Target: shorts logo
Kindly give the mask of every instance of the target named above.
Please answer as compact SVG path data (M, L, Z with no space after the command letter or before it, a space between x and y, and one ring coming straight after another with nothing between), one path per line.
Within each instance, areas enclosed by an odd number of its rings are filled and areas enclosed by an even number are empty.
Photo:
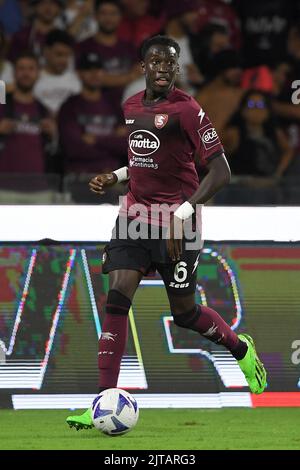
M160 146L160 141L157 136L153 133L144 129L140 129L133 132L129 135L129 147L133 154L139 156L147 156L152 154L157 151Z
M155 117L154 121L156 128L160 129L164 127L167 124L168 120L168 115L166 114L156 114Z
M107 253L105 252L103 252L102 259L102 263L104 264L107 258Z
M185 283L176 283L172 281L169 283L169 287L172 287L177 289L186 288L189 286L189 282Z

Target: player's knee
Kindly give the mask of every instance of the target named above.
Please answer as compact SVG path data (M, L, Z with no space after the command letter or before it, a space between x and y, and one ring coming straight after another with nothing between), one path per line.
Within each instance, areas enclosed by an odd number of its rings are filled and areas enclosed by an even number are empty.
M189 329L193 327L194 323L195 324L199 317L200 313L198 306L199 305L194 305L193 309L190 310L176 315L172 313L174 319L174 323L178 326L180 327Z
M120 292L121 294L125 296L132 301L135 292L140 280L139 276L143 277L142 274L135 271L121 270L117 270L110 273L110 289Z
M195 305L195 296L196 295L192 294L191 295L187 295L183 296L179 295L173 296L175 295L169 295L170 308L173 315L173 316L183 314L181 313L191 311L194 309Z
M125 315L127 315L129 311L131 304L131 300L123 294L117 290L116 289L112 289L108 292L106 308L106 312L110 314Z

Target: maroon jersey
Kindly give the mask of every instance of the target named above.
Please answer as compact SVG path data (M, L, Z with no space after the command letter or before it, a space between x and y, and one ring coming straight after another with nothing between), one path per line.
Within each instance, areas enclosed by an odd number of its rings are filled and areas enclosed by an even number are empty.
M33 26L25 27L13 35L9 50L8 57L10 61L14 62L18 56L22 52L30 50L39 58L41 57L43 48L45 44L46 35L35 31Z
M82 55L94 53L99 55L103 64L103 69L110 74L124 74L128 73L134 64L138 62L138 56L136 51L132 44L118 39L117 43L111 46L107 46L100 43L93 37L91 37L77 44L75 52L77 60L78 61ZM117 105L121 103L124 89L121 87L108 87L104 90L107 97Z
M144 91L137 94L128 99L123 105L126 122L129 131L128 144L129 191L123 203L120 214L122 214L134 204L144 204L148 209L148 222L149 220L149 209L154 204L165 204L169 206L175 204L181 204L192 196L199 186L199 181L195 165L195 158L199 158L201 165L205 166L209 161L223 153L223 148L218 136L207 115L190 95L174 87L166 99L154 104L148 105L143 104ZM152 223L153 221L153 206L152 208Z
M126 155L126 137L119 137L116 133L116 128L120 125L122 118L121 107L115 108L111 103L103 94L98 101L88 101L81 94L70 96L63 105L58 116L58 124L61 144L65 159L65 171L69 173L73 172L76 173L83 172L88 173L109 171L113 168L121 163L122 157ZM95 143L92 145L85 142L82 137L83 134L89 134L96 137Z
M40 120L47 115L45 110L45 116L41 115L42 108L36 100L31 103L22 103L12 100L12 115L8 117L15 121L15 128L13 132L1 139L0 148L0 173L44 173L45 169L45 160L46 156L44 151L42 134L40 124ZM6 105L0 106L0 120L6 118L5 111Z

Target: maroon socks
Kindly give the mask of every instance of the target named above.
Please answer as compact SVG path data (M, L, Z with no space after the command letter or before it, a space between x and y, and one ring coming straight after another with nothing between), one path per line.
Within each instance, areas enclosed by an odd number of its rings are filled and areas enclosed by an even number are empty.
M215 310L205 306L195 305L194 310L178 315L174 316L174 322L179 326L193 330L215 343L225 346L237 360L242 359L246 354L248 348L246 343L240 340L237 335Z
M105 389L117 387L121 361L125 351L127 341L128 329L128 313L132 302L125 296L116 290L110 290L107 299L106 314L99 343L98 363L99 367L99 388L100 392ZM246 343L240 340L236 334L217 312L211 308L204 306L196 305L192 310L178 315L174 315L174 323L181 327L194 330L209 340L217 344L220 344L227 348L237 360L241 360L246 354L248 348Z
M107 297L106 314L102 328L102 333L99 342L98 362L99 370L99 385L100 391L107 388L115 388L117 385L121 362L126 347L128 331L128 314L131 302L128 298L116 290L110 290Z

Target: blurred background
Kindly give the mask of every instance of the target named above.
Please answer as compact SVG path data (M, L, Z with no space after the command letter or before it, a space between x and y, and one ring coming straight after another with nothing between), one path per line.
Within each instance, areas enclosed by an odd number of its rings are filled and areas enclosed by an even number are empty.
M233 175L231 184L217 195L210 203L220 205L296 205L300 203L300 108L297 88L300 84L300 1L272 0L184 0L177 2L170 0L28 0L0 0L0 23L3 33L1 40L0 77L6 84L6 105L0 105L0 204L96 204L100 202L117 203L119 194L125 191L124 187L117 188L102 199L89 192L87 183L91 175L115 169L127 163L126 136L121 107L124 100L145 87L139 64L139 48L143 39L159 33L173 37L181 46L180 66L181 71L177 85L194 96L210 117L223 142ZM206 170L198 166L199 176L203 176Z

